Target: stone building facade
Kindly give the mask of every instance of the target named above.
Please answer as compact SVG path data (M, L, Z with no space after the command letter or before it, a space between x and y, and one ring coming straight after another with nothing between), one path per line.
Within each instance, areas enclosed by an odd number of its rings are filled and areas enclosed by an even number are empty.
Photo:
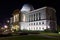
M26 30L39 31L43 31L47 29L52 30L57 30L56 16L55 12L56 14L56 10L54 8L48 7L44 7L34 10L34 8L32 6L28 5L24 5L22 9L20 10L18 9L13 12L13 17L11 17L10 23L12 27L12 29L21 30Z

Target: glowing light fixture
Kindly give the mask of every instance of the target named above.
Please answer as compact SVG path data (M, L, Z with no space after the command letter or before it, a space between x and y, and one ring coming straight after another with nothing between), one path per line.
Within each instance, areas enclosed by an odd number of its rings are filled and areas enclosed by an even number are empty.
M8 26L6 25L4 25L4 28L8 28Z

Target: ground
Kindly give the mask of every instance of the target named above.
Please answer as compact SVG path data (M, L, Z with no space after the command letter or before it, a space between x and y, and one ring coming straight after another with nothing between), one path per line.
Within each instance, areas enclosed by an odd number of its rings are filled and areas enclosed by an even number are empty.
M30 35L32 34L28 35L22 35L16 36L4 37L0 37L0 40L60 40L60 37L59 39L60 36L56 36L58 34L54 35L56 34L52 35L53 34L47 35L46 34L48 33L43 33L45 34L36 34Z

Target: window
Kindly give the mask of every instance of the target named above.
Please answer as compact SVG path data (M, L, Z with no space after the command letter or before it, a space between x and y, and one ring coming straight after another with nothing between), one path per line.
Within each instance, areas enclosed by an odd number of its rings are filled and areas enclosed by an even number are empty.
M30 26L30 23L29 24Z
M34 15L34 22L35 20L35 13Z
M33 15L31 15L31 21L33 21Z
M44 29L43 27L42 29Z
M36 20L36 12L35 14L35 22Z
M41 27L38 28L41 29Z
M41 23L44 24L44 22Z
M48 27L45 28L48 29Z
M36 21L38 21L38 13L36 13Z
M30 21L30 14L29 16L29 23Z
M39 21L41 18L41 14L39 12Z
M30 24L33 25L33 23Z
M36 31L38 28L39 27L36 27Z
M35 31L35 26L34 29Z
M38 25L38 23L35 24Z
M39 25L41 25L41 22L39 22Z
M35 23L34 24L35 26Z
M30 31L30 28L29 29Z

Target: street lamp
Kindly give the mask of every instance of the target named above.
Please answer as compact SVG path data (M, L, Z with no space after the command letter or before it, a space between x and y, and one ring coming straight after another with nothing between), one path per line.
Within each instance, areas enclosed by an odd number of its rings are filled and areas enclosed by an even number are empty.
M4 25L4 28L8 28L8 26L6 25Z

